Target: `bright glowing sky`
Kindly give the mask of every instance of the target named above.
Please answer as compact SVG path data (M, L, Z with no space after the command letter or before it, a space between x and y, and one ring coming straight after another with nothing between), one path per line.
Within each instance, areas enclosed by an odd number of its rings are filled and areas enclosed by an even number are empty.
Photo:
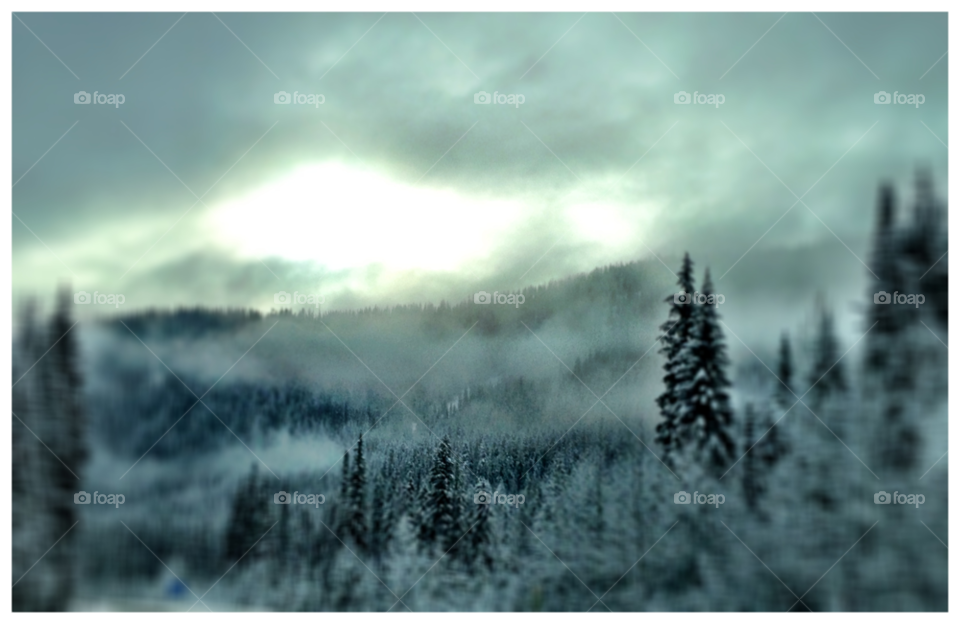
M67 65L61 64L19 21L13 27L13 247L14 293L48 293L58 281L69 278L77 289L125 293L129 308L186 304L271 306L274 291L323 291L334 307L463 298L478 288L503 291L615 262L658 257L674 267L685 249L721 274L760 239L729 276L742 285L768 276L774 255L836 253L844 269L819 276L826 282L866 271L844 245L864 259L876 185L884 177L908 186L914 165L928 163L945 193L948 57L946 16L936 14L823 14L830 29L806 14L674 14L514 14L420 14L386 14L268 15L227 14L223 19L256 57L210 14L188 14L138 63L133 64L179 17L171 14L20 14L21 18ZM872 94L880 90L925 94L922 107L875 106ZM72 94L78 91L125 94L123 106L75 105ZM722 107L675 105L674 92L724 93ZM276 105L274 92L324 93L322 106ZM475 92L523 93L520 107L474 104ZM777 222L798 196L805 200Z
M209 226L217 241L246 258L268 257L276 254L294 262L313 261L335 271L378 264L397 270L455 271L468 262L480 259L517 225L524 215L524 205L518 201L481 200L463 196L455 192L402 184L371 172L364 172L339 163L327 163L300 167L272 183L215 207L209 214Z

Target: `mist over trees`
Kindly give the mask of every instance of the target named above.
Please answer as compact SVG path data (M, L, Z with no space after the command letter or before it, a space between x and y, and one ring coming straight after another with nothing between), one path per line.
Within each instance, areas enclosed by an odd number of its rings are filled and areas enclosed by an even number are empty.
M674 294L640 297L643 282L630 266L612 266L552 284L519 290L527 299L521 307L460 303L317 313L187 310L127 315L98 323L99 348L82 357L66 289L47 320L33 306L23 309L14 342L13 443L14 609L27 611L76 609L94 598L193 610L255 608L289 611L685 611L937 611L947 605L947 475L947 315L946 210L921 172L908 213L900 214L893 187L880 187L867 292L856 295L863 333L856 344L837 336L835 304L819 299L810 311L812 332L786 326L734 363L729 353L733 343L709 269L685 254ZM79 491L124 493L121 506L74 504ZM882 503L880 493L924 496L923 504ZM647 394L656 396L657 414L636 407ZM898 303L903 294L925 296L923 305ZM238 365L244 348L266 336ZM766 362L752 352L777 354Z

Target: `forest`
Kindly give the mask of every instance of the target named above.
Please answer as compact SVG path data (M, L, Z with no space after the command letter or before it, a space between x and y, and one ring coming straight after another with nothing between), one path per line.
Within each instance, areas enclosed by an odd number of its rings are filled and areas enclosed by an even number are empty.
M860 335L848 342L836 332L836 308L811 296L812 331L789 326L735 361L729 355L735 337L723 321L723 306L693 303L685 295L717 292L710 269L692 252L676 268L677 284L651 283L633 262L514 291L525 296L523 306L478 305L470 295L460 302L317 312L196 309L135 311L76 324L71 289L63 287L48 315L35 300L18 310L13 346L13 610L538 611L946 611L947 607L947 406L948 280L946 208L922 172L905 200L888 184L879 186L866 291L855 294ZM925 296L922 306L899 303L904 293ZM102 495L123 495L123 504L99 504ZM78 504L78 493L94 494L94 504Z

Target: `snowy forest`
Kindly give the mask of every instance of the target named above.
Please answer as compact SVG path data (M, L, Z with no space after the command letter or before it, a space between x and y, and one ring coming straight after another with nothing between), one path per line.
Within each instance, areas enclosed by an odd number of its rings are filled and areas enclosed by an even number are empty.
M922 172L907 194L885 184L879 187L866 291L854 294L859 333L850 341L837 332L837 306L810 293L810 330L788 326L734 360L730 354L739 341L724 321L708 261L691 252L675 267L677 284L650 283L633 262L518 290L524 305L482 305L473 301L349 310L144 310L77 322L71 288L63 287L50 313L36 300L17 310L13 343L13 610L518 611L945 611L947 607L947 261L947 208Z

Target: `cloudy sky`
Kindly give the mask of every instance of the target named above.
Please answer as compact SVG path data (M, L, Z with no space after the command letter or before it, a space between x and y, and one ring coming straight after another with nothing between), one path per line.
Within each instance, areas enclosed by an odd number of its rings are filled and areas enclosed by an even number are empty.
M228 14L18 14L13 21L13 295L46 294L67 279L78 290L125 294L126 308L191 305L272 307L275 291L322 292L329 307L463 299L479 288L501 291L558 278L612 262L648 260L669 279L685 249L731 289L758 282L846 283L864 276L877 183L890 178L907 194L914 166L928 164L945 194L947 154L947 19L945 14ZM922 95L923 104L875 104L875 92ZM123 104L75 104L78 93L122 95ZM275 103L279 92L321 96L322 103ZM507 97L513 103L477 103L480 92ZM714 103L677 104L680 91Z

